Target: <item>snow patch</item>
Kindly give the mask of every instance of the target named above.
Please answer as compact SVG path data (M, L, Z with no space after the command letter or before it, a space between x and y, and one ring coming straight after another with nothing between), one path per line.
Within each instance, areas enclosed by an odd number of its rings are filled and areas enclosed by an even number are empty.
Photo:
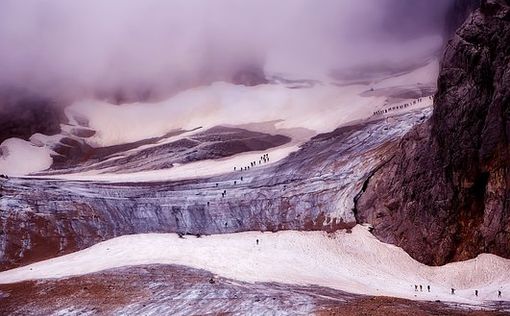
M488 300L498 300L497 290L502 290L504 300L510 300L510 260L487 254L483 254L474 259L435 267L426 266L414 260L399 247L380 242L363 227L358 225L349 233L344 231L334 233L285 231L274 233L250 232L199 237L187 236L181 239L175 234L151 234L127 235L103 242L81 251L0 273L0 283L11 283L34 279L59 278L86 274L113 268L149 264L177 264L210 271L221 276L247 282L275 282L304 285L319 285L359 294L396 296L409 299L453 301L475 304ZM423 291L414 291L414 284L423 285ZM474 297L474 289L479 289L479 297ZM456 295L449 294L452 287L456 289ZM426 285L431 285L431 293L427 292Z
M52 165L53 161L52 157L49 155L53 152L47 147L46 148L44 141L40 138L41 134L34 135L35 144L21 139L15 138L6 139L0 146L0 174L4 174L12 176L26 175L30 173L37 172L47 169Z

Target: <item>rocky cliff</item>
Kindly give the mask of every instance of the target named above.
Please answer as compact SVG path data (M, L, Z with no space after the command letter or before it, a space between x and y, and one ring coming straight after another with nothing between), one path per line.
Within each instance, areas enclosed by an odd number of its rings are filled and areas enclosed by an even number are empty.
M61 107L57 106L55 101L45 97L37 95L25 90L11 88L9 89L0 87L0 143L9 138L16 137L24 139L29 139L34 133L41 133L49 135L57 134L60 130L60 123L65 121L64 113Z
M400 143L396 154L389 157L384 165L367 180L363 191L356 200L356 213L358 221L371 223L374 227L374 234L382 240L400 246L416 259L427 264L442 264L452 261L467 259L484 252L510 257L510 172L510 155L509 150L510 118L510 4L508 0L482 1L481 8L472 14L457 31L445 50L439 79L433 115L429 121L416 127L408 133Z

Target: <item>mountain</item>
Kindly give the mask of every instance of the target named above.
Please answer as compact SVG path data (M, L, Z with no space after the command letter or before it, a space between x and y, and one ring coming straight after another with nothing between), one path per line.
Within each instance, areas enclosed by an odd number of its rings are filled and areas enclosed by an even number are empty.
M400 246L416 259L424 263L437 265L472 258L484 251L510 258L510 209L508 203L510 196L510 172L509 140L510 124L510 4L506 1L483 1L480 9L470 16L446 47L439 77L433 115L428 121L412 129L396 147L396 151L386 161L366 182L366 188L357 201L356 206L358 221L371 223L374 227L374 234L382 240Z

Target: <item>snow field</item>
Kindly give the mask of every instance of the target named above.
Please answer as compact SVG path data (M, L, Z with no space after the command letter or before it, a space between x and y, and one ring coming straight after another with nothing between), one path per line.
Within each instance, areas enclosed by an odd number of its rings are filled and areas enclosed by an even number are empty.
M414 260L400 248L380 242L363 227L358 225L349 233L342 231L334 233L285 231L274 233L250 232L198 237L186 236L183 240L175 234L151 234L127 235L102 242L84 250L0 273L0 283L10 283L33 279L60 278L91 273L113 268L146 264L174 264L207 270L224 277L246 282L278 282L290 284L310 284L324 286L359 294L384 295L421 300L437 300L476 304L489 300L497 300L497 290L502 290L504 300L510 300L510 261L493 255L483 254L472 260L448 264L440 267L429 267ZM424 292L414 292L414 284L423 285ZM456 288L456 295L450 295L450 287ZM474 289L479 289L479 297L474 297ZM431 293L426 292L426 285L431 285ZM261 242L257 246L256 238Z

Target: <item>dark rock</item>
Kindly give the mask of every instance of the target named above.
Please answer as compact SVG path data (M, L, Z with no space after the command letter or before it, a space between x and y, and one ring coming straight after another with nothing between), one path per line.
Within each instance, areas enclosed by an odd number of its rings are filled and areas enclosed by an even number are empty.
M27 140L35 133L40 133L50 135L56 134L60 132L60 123L66 121L62 107L54 100L19 89L14 89L0 88L0 143L9 138L15 137Z
M439 78L434 111L430 120L416 127L406 135L388 161L367 180L366 189L355 201L358 222L368 222L374 226L374 234L382 240L400 246L416 259L427 264L439 264L471 258L481 253L487 252L510 258L510 208L508 202L510 195L510 155L509 151L510 119L510 22L506 18L510 10L509 2L501 0L484 1L482 9L475 12L457 32L446 48Z

